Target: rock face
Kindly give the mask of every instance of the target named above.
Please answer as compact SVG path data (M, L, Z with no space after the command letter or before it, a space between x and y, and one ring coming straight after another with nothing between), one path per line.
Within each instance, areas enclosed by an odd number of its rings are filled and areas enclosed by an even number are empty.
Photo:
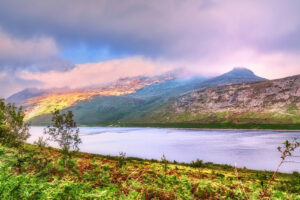
M252 83L246 83L225 85L214 87L210 87L194 91L182 96L173 102L168 108L170 114L160 113L161 116L165 116L164 120L169 121L196 121L205 123L208 122L232 122L249 123L253 122L257 123L298 123L300 118L300 114L298 110L300 103L300 75L271 81L267 81Z

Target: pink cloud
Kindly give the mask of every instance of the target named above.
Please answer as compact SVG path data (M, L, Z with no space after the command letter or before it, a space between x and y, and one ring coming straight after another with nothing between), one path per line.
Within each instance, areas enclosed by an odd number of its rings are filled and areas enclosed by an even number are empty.
M46 88L57 87L65 87L76 88L89 86L94 85L99 85L114 81L120 78L128 77L141 76L150 76L157 75L162 73L167 72L175 67L162 61L157 61L155 62L142 57L130 57L132 58L120 59L116 59L103 62L93 63L79 64L71 70L63 72L52 71L48 72L40 73L35 73L24 71L20 74L20 77L27 80L36 80L41 81Z
M262 54L252 49L240 49L237 51L217 57L215 60L209 59L202 59L194 62L178 61L172 61L153 60L142 57L131 57L123 59L115 59L103 62L93 63L79 64L74 68L68 71L62 72L55 71L35 73L34 72L24 71L18 75L23 79L42 82L44 88L59 87L65 87L76 88L85 87L93 85L101 85L124 77L145 76L151 76L160 74L180 68L184 70L185 75L197 75L216 76L231 70L234 67L238 66L248 68L252 70L258 75L270 79L281 78L297 74L300 74L300 66L296 63L300 63L300 56L297 54L286 54L278 52L274 52L267 54Z
M0 62L17 62L15 61L23 62L29 62L42 60L51 57L55 56L59 53L59 49L53 39L45 37L41 37L28 39L24 39L16 38L4 32L0 28Z

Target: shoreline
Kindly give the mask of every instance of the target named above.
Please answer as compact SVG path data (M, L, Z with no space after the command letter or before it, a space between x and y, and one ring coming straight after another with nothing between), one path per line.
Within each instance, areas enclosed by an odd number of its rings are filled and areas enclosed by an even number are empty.
M204 124L182 123L98 123L100 124L90 125L81 125L79 124L80 127L117 127L140 128L159 128L180 129L203 130L224 130L232 131L236 130L255 131L263 130L267 131L288 132L300 132L300 124Z
M122 124L122 126L116 125L105 125L101 124L97 125L80 125L79 123L78 127L81 128L103 127L116 128L148 128L167 129L172 129L195 130L199 130L203 131L208 130L229 131L267 131L286 132L299 132L300 134L300 128L298 129L286 129L268 128L240 128L242 127L236 128L230 127L226 128L210 127L184 127L164 126L149 126L140 125L142 126L134 125L126 125ZM45 127L48 125L30 125L33 127Z

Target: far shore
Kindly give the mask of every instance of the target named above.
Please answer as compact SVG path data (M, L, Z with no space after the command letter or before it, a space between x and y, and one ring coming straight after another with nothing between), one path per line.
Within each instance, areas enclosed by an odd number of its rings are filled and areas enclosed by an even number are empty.
M276 131L283 131L300 132L300 124L227 124L223 123L217 124L218 123L211 124L189 123L135 123L113 122L103 122L103 123L87 125L85 124L78 124L78 126L83 127L120 127L143 128L164 128L181 129L185 129L212 130L246 130L253 131L257 130ZM32 125L35 126L46 126L49 124L40 124L38 125Z

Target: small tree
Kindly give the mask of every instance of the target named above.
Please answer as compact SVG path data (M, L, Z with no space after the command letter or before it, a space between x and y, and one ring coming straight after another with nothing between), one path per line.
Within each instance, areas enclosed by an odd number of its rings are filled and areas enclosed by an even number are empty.
M124 152L119 152L119 158L118 159L119 163L119 167L121 167L121 169L126 162L125 160L126 156L126 153Z
M64 153L63 159L64 163L64 167L66 167L69 159L71 158L71 155L70 150L77 151L79 151L79 146L77 146L81 143L81 139L79 137L79 127L78 129L76 123L73 119L73 115L72 111L69 111L65 113L60 113L60 111L56 109L53 113L52 119L51 121L51 125L44 129L44 133L50 135L50 139L55 142L57 142L59 146L62 150L63 155Z
M278 150L281 154L281 160L271 178L270 178L268 183L261 196L261 198L268 196L268 190L271 184L279 170L283 163L286 162L286 158L291 157L292 157L292 153L299 147L300 147L300 143L297 140L297 138L294 138L291 142L288 140L287 140L284 142L282 147L280 146L277 148Z
M0 143L6 145L10 146L19 147L30 137L29 130L29 123L24 122L25 113L24 112L22 108L23 107L17 107L13 104L9 103L5 104L5 103L1 98L0 101Z

